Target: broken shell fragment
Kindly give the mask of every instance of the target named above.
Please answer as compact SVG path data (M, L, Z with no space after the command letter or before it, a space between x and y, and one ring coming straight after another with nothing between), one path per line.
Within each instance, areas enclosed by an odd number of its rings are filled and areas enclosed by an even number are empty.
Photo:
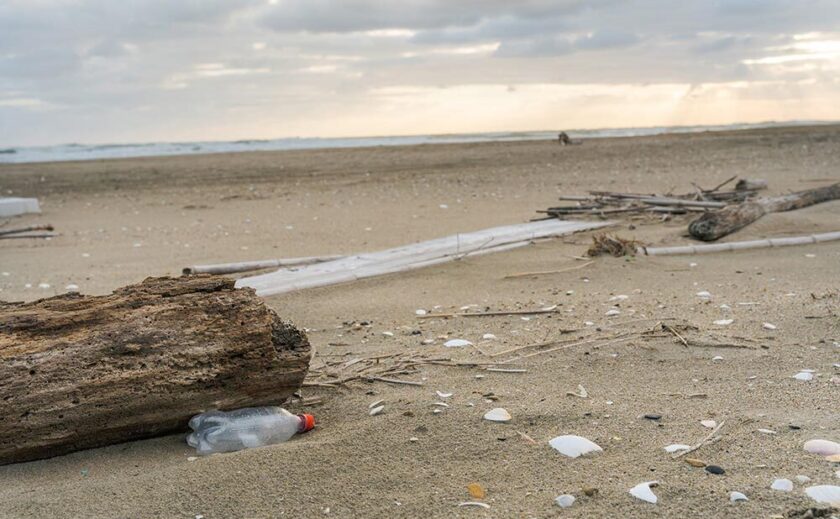
M801 381L811 381L813 378L813 373L805 371L802 371L793 376L794 379Z
M444 399L449 398L454 395L452 394L454 393L447 393L439 391L436 391L437 396L440 398Z
M467 340L461 339L452 339L445 342L444 345L446 347L463 347L472 345L473 343Z
M509 422L512 418L508 411L502 408L495 408L485 413L484 418L485 420L504 423Z
M638 499L651 503L656 504L658 500L657 496L651 491L651 486L655 486L659 483L652 481L638 484L629 490L629 493Z
M481 502L473 501L471 502L462 502L457 505L460 507L465 507L470 506L481 507L486 509L490 509L491 508L489 504Z
M569 508L574 504L575 500L574 496L567 494L558 496L555 500L556 504L562 508Z
M715 420L703 420L699 423L702 425L707 428L712 428L716 427L717 424Z
M685 458L685 462L690 465L694 467L701 468L706 467L706 463L703 461L699 459L693 458Z
M726 326L731 324L735 321L732 319L718 319L720 320L715 320L714 323L715 325Z
M480 484L476 483L470 483L467 487L470 496L475 499L482 499L486 497L486 492Z
M604 451L601 447L586 438L574 435L564 435L556 437L549 441L549 445L563 455L571 458L575 458L593 452Z
M834 505L840 504L840 486L832 485L818 485L816 486L812 486L805 489L805 493L814 500L821 503L828 503Z
M691 448L689 445L681 444L672 444L665 447L664 450L669 453L673 453L684 450L688 450Z
M748 501L748 499L746 495L740 492L735 491L731 491L733 492L730 492L730 502Z
M789 492L793 490L793 483L788 479L776 479L771 485L771 489L781 491Z
M371 409L370 408L369 415L371 416L375 416L381 414L384 410L385 406L384 405L380 405Z
M768 323L766 322L762 325L764 329L771 330L776 330L777 328L777 326L771 323Z

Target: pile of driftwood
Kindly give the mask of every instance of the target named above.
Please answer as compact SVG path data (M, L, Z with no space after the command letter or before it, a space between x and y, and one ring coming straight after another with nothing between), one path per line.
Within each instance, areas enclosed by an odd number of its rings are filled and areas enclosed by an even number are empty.
M646 214L663 215L703 213L688 225L688 232L691 237L704 241L713 241L732 233L754 222L769 213L794 210L829 201L840 199L840 183L775 197L759 197L758 192L768 186L765 180L740 179L732 190L720 189L737 178L733 177L713 188L705 190L695 185L695 192L679 195L666 195L591 191L587 196L561 196L560 200L577 202L573 205L553 207L538 212L546 214L548 218L559 218L566 219L577 216L613 217L620 214Z

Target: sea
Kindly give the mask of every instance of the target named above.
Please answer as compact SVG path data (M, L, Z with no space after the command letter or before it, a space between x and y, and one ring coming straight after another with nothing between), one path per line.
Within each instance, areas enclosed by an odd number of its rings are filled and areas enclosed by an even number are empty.
M146 143L66 144L47 146L17 147L0 147L0 163L27 163L182 155L261 151L369 147L434 144L542 140L557 138L558 131L528 131L524 132L498 132L428 135L329 138L296 137L272 139L258 139L227 141L155 142ZM789 126L802 126L820 124L831 124L824 121L786 121L721 125L642 127L570 130L565 131L573 139L583 139L642 136L728 130L737 130Z

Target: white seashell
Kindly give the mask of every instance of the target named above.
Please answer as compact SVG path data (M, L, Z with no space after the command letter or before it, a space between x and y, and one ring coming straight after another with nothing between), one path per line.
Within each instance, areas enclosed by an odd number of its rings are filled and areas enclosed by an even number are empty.
M384 410L385 406L384 405L380 405L371 409L370 408L369 415L371 416L375 416L381 414Z
M509 422L512 418L508 411L502 408L495 408L485 413L484 418L485 420L504 423Z
M605 316L617 316L621 314L621 313L619 310L615 309L611 309L605 313Z
M707 428L715 428L717 425L716 421L712 420L703 420L699 422L702 423L700 424Z
M472 506L481 507L487 509L491 508L489 504L481 502L473 501L469 502L462 502L457 505L460 507Z
M658 483L655 481L651 481L638 484L629 490L629 493L638 499L651 503L656 504L658 500L657 496L653 493L651 489L651 485L655 485Z
M487 333L482 336L483 341L484 340L496 340L497 338L494 334L490 333Z
M701 298L707 298L707 299L712 297L712 295L710 292L706 291L699 291L701 292L697 292L696 295Z
M813 379L813 374L808 372L803 371L793 376L794 379L801 381L809 381Z
M27 289L32 287L32 284L30 283L26 283L24 286L24 288L28 288Z
M824 503L835 504L840 503L840 486L832 485L818 485L816 486L812 486L805 489L806 494L817 502Z
M37 286L41 289L49 289L50 287L51 286L47 283L41 283Z
M419 438L415 437L411 437L410 436L409 441L413 443L419 441Z
M419 309L415 310L415 312L416 315L421 316L427 315L427 311L424 309Z
M805 451L823 456L830 456L840 454L840 445L836 442L819 439L814 439L806 442L803 447Z
M439 414L443 412L443 410L439 408L437 408L432 411L433 414Z
M665 447L664 450L669 453L674 453L683 450L687 450L691 448L689 445L681 444L672 444Z
M378 400L374 402L373 401L370 405L369 403L369 409L372 409L381 405L386 401L382 400Z
M718 325L724 326L732 324L735 321L732 319L721 319L719 320L715 320L713 324Z
M450 339L444 343L444 347L463 347L473 345L470 341L462 339Z
M79 292L79 288L78 285L74 284L69 284L65 287L65 291L73 293L75 293Z
M566 290L566 295L572 295L576 292L573 290L568 290L567 292Z
M764 434L768 434L773 435L777 434L777 432L769 429L765 429L761 428L763 429L758 429L757 431Z
M724 357L720 356L716 356L712 358L712 361L720 361L724 360Z
M771 330L776 330L777 328L777 326L771 323L766 322L762 325L764 329Z
M434 406L448 408L449 406L450 405L444 402L433 402L435 403L430 404Z
M421 343L425 345L433 344L435 342L434 339L424 339Z
M567 494L559 496L555 499L556 504L562 508L569 508L574 504L575 500L574 496Z
M394 335L394 333L390 331L386 331L382 332L382 335L389 337L393 337Z
M556 309L557 307L557 305L549 305L551 306L546 306L541 308L540 310L543 311L548 312Z
M733 492L730 492L730 501L733 502L744 501L748 501L748 499L746 495L740 492L735 491L731 491Z
M719 308L725 311L731 310L731 308L729 305L725 304L721 304Z
M816 373L816 370L812 369L800 369L800 372L809 373Z
M549 441L549 445L563 455L571 458L575 458L593 452L604 451L601 447L586 438L574 435L564 435L556 437Z
M585 326L593 326L595 323L591 321L586 321L584 322Z
M613 296L608 300L611 301L609 302L626 300L630 297L626 295L621 294L623 295L619 295Z
M689 263L689 267L693 268L698 266L698 264L694 262L690 262L692 263Z
M781 491L789 492L793 490L793 484L790 480L786 479L777 479L771 484L771 489Z
M811 478L807 476L803 475L799 475L795 476L795 478L798 483L803 484L807 483L811 481Z
M188 462L193 462L197 460L199 458L195 456L186 457Z
M440 391L436 391L436 395L440 398L444 399L449 398L453 396L453 393L445 393Z

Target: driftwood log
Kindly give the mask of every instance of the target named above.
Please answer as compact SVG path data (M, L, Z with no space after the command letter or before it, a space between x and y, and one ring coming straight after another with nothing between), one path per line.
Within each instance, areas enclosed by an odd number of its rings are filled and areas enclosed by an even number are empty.
M840 183L828 186L794 193L777 197L763 198L732 205L719 210L706 213L689 224L689 233L692 237L704 241L713 241L732 233L756 221L768 213L789 211L828 201L840 199Z
M151 278L108 295L93 297L68 294L30 303L0 303L0 464L38 459L109 444L184 430L191 415L212 408L226 409L281 403L299 388L307 372L311 348L304 333L284 322L249 289L235 291L233 280L202 276L186 278Z

